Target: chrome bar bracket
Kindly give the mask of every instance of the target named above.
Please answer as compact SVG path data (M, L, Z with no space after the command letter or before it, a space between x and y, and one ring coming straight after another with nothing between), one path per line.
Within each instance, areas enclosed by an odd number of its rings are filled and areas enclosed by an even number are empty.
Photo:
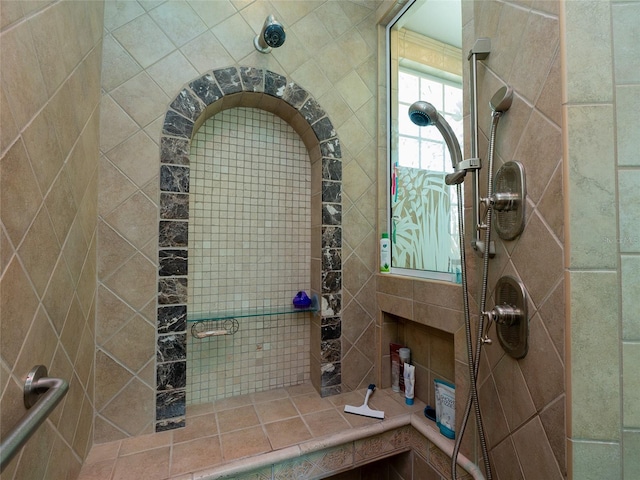
M470 63L470 87L469 91L470 103L470 111L471 157L477 160L478 168L472 170L472 217L475 225L472 231L472 239L471 244L474 251L481 256L483 255L482 251L477 247L482 244L479 239L479 231L477 227L481 222L479 204L479 170L481 163L478 153L479 146L477 91L477 61L486 59L491 50L491 38L482 37L476 40L468 55L468 59Z

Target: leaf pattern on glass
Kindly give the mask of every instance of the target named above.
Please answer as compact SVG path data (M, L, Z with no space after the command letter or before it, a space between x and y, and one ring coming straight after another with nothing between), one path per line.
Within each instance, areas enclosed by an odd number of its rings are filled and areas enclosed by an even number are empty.
M452 219L452 202L451 195L452 187L446 186L444 179L447 173L397 166L397 194L392 203L393 220L392 245L392 266L400 268L446 272L450 271L450 260L459 256L459 249L457 237L449 232Z

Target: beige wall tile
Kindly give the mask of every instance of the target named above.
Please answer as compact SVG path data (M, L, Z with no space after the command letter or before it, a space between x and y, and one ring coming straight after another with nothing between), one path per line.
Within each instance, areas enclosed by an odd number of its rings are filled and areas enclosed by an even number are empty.
M221 42L210 32L206 31L183 46L180 51L199 73L203 73L208 70L213 70L222 68L233 63L233 59L227 52ZM193 5L195 9L209 4L206 2L198 2ZM223 2L216 2L216 7Z
M46 209L42 208L36 216L19 249L18 254L21 258L26 269L39 294L43 294L49 280L50 273L53 269L61 250L56 238L53 228Z
M523 426L523 427L513 434L513 440L525 478L562 478L562 475L555 460L553 453L546 439L539 417L533 417L535 418Z
M18 245L25 234L39 207L42 198L29 162L23 141L18 141L7 151L0 164L0 184L2 189L0 196L3 208L3 214L2 219L10 239L14 245Z
M151 218L153 214L157 209L156 205L146 196L139 192L127 199L105 218L105 221L133 245L140 248L148 242L153 236L157 234L157 227L156 222Z
M128 115L142 127L147 125L164 112L166 111L164 104L168 103L169 99L151 79L148 74L142 72L124 83L110 92L112 97L125 111Z
M114 30L123 25L131 21L145 12L138 2L117 1L112 2L105 2L104 11L104 26L109 30Z
M100 151L107 152L133 134L137 130L137 126L133 120L125 113L109 95L104 95L101 102L100 113L101 134L100 135Z
M0 152L3 152L17 137L18 130L5 93L4 91L4 87L0 88L0 121L2 124L2 128L0 131Z
M2 287L0 294L0 303L2 310L1 322L3 335L0 339L2 347L2 358L12 367L19 356L21 346L36 313L38 300L25 272L19 263L16 256L4 273ZM14 418L18 419L22 412ZM7 414L13 410L8 409Z
M220 42L222 42L225 48L232 58L237 62L255 51L252 41L247 41L247 39L252 39L255 35L254 31L240 15L235 15L226 19L211 29L212 32Z
M180 47L206 30L206 26L194 10L190 6L187 2L177 1L164 3L149 11L149 15L177 47Z
M3 5L2 11L0 13L0 28L3 28L21 19L24 14L22 6L22 2L17 0L7 0Z
M514 60L513 69L509 78L510 85L527 99L533 101L539 96L558 48L559 32L558 18L554 17L549 17L530 12L528 16L528 21L524 29L518 53ZM532 68L531 62L535 62L536 66Z
M175 48L168 36L156 25L150 17L146 15L142 15L113 31L113 35L120 43L143 68L148 67L169 53Z
M102 70L102 86L108 92L136 74L142 70L140 66L124 48L110 34L104 36L102 53L103 57ZM111 4L116 2L106 2L107 5Z
M12 28L1 33L1 39L3 46L2 68L1 80L9 104L18 128L22 129L35 114L47 101L46 90L28 23L22 22Z
M101 410L105 417L110 419L115 426L119 428L128 435L133 436L148 432L147 427L153 422L154 404L155 393L153 389L134 378L112 399L108 405ZM133 403L139 403L143 406L142 410L144 414L139 413L138 415L132 416L129 411L130 407Z

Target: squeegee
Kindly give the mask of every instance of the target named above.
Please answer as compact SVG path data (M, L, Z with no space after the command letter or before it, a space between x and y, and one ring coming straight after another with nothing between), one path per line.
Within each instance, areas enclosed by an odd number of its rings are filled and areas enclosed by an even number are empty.
M376 388L374 384L369 384L367 392L364 401L363 405L358 407L355 406L345 405L344 412L349 413L375 418L384 419L384 411L375 410L371 409L368 405L368 401L371 395Z

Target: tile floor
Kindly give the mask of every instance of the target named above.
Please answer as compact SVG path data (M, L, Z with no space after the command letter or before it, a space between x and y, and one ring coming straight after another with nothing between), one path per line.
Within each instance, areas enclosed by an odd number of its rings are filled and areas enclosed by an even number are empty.
M344 405L362 405L366 389L321 399L310 383L253 394L220 400L210 404L188 406L186 427L179 429L96 445L92 449L80 473L79 480L159 480L166 479L177 480L192 479L191 473L225 464L232 461L273 451L323 437L337 435L358 427L380 423L379 419L344 413ZM400 416L422 411L425 405L418 399L412 407L405 406L403 396L388 389L375 391L368 402L371 408L385 411L385 421Z

